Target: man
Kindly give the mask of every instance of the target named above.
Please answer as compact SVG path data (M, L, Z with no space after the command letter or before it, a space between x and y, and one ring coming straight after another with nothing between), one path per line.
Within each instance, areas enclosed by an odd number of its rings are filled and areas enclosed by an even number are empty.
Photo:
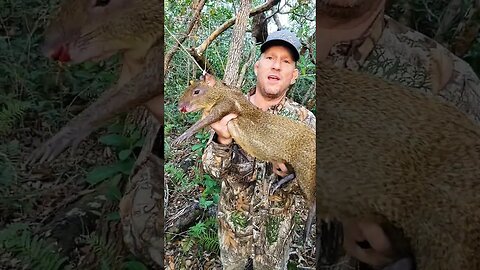
M454 55L438 43L422 34L400 24L384 14L385 0L318 0L317 35L319 41L317 48L317 60L332 63L339 67L367 72L387 80L394 81L410 87L416 88L420 91L429 91L448 100L476 120L480 120L480 80L468 64ZM389 269L408 270L412 266L404 266L405 260L398 260L396 265L389 242L379 226L375 224L352 224L346 226L347 232L343 242L347 253L371 265L376 269L381 269L390 263ZM328 258L324 252L317 264L333 264L339 258ZM327 250L337 243L330 243L324 238L321 244L323 250ZM341 230L335 229L331 230L324 232L322 236L337 235ZM352 265L345 265L345 269L352 269ZM330 227L324 224L316 229ZM365 240L370 243L366 245Z
M211 125L214 132L206 147L202 158L204 170L209 174L222 181L218 211L220 250L220 256L224 269L237 269L241 270L253 266L253 269L286 269L289 255L289 249L293 234L295 207L292 193L297 187L292 181L286 187L278 189L273 199L268 197L269 184L288 174L285 164L272 164L259 161L251 157L236 145L227 129L227 122L237 116L232 114L226 116L220 121ZM254 65L254 71L256 75L256 85L247 95L250 102L259 108L270 113L282 115L304 123L315 130L315 116L304 107L286 97L289 87L294 84L299 74L295 64L300 58L299 50L301 43L294 34L286 30L282 30L270 34L265 42L261 47L261 56ZM252 265L248 266L250 260Z

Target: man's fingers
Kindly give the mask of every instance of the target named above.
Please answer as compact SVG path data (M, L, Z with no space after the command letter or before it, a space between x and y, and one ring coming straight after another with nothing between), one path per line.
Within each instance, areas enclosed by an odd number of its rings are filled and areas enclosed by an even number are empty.
M228 123L228 122L237 117L239 116L236 114L230 113L232 114L229 114L223 117L221 121L224 125L225 123L225 127Z
M228 139L232 138L231 137L227 127L228 122L237 117L238 117L238 115L232 113L225 116L219 121L215 122L210 125L211 127L217 134L223 138Z
M287 168L285 164L283 163L273 163L274 174L275 173L281 177L285 177L289 173Z
M390 254L392 252L391 249L391 244L389 240L380 226L374 223L368 222L360 222L360 226L363 234L373 248L379 252L386 254Z

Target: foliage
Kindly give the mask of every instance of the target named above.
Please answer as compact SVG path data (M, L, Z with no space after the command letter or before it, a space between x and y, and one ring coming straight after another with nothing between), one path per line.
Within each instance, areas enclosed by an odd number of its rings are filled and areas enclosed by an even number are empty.
M30 105L29 101L22 101L17 99L11 95L7 95L3 101L0 101L0 136L6 135L12 131L15 124L21 121L27 109Z
M86 174L86 181L92 185L96 185L104 181L109 181L109 187L107 191L107 197L113 201L119 201L121 197L121 192L119 188L119 183L123 180L127 179L134 165L136 158L135 152L140 150L143 144L144 139L141 135L139 130L132 124L125 126L125 122L118 122L109 126L107 134L99 138L99 141L112 149L116 157L116 161L107 165L103 165L94 167Z
M117 269L132 270L144 270L148 269L144 264L138 261L133 258L125 258L125 260L119 260L116 240L100 235L99 235L94 232L88 236L86 242L90 247L92 251L99 260L98 263L98 269L103 270Z
M424 34L430 38L434 38L438 28L442 23L442 17L450 1L446 0L409 0L405 1L395 0L391 0L392 4L390 8L386 10L386 13L394 19L399 20L405 17L406 12L405 7L407 3L411 15L406 19L409 27ZM458 11L458 15L453 19L446 32L442 37L444 41L443 45L448 48L454 40L456 30L465 18L465 15L468 10L473 4L473 0L463 0ZM480 36L474 43L467 54L463 59L470 64L477 75L480 75Z
M211 217L203 221L197 222L194 226L190 227L188 233L188 237L182 241L182 248L184 252L192 249L193 245L198 245L200 249L199 252L205 251L212 253L219 253L219 242L217 233L218 227L216 218Z
M19 223L13 223L15 224L10 224L4 229L0 231L0 253L11 253L25 265L29 269L36 270L34 269L42 270L47 269L51 270L62 269L66 269L66 265L67 257L63 257L57 254L52 244L48 244L45 240L41 239L36 235L32 235L27 225Z
M204 174L203 177L203 183L201 184L204 188L199 201L201 207L205 209L214 204L218 204L219 198L220 187L217 181L210 177L208 174Z

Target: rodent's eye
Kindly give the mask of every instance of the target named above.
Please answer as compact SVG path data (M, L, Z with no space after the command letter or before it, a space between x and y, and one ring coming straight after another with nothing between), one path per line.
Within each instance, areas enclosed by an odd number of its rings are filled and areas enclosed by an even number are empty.
M110 0L96 0L95 5L96 6L102 6L100 7L107 6L109 4Z
M200 90L199 89L195 89L193 93L195 95L199 94L200 92Z

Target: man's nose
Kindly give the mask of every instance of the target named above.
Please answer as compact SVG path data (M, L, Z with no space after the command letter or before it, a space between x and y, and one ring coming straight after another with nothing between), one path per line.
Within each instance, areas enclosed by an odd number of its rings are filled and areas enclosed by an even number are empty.
M274 62L273 60L272 67L273 68L279 70L280 68L280 61L276 60Z

